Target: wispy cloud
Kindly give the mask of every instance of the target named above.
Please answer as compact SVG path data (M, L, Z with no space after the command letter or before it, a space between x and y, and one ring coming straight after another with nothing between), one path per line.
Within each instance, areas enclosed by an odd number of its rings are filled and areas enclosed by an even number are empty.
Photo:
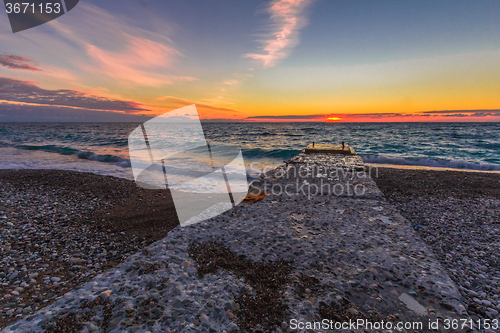
M110 111L98 111L62 106L32 105L34 104L13 104L0 102L0 121L13 122L143 122L151 118L146 116L127 114Z
M291 115L269 116L254 116L246 118L246 119L251 120L260 120L258 119L265 120L308 120L312 121L316 120L325 119L327 115L320 114L322 115Z
M0 53L0 65L12 69L16 69L34 71L43 71L35 65L34 60L28 58L20 55L11 54L7 53Z
M84 66L87 70L106 75L117 80L145 86L159 86L173 83L180 80L189 81L195 80L194 78L186 76L177 76L160 74L153 72L159 68L166 68L171 66L174 62L176 56L181 56L180 52L166 45L147 39L124 34L126 41L126 45L123 50L115 52L102 49L94 45L86 44L86 48L88 55L95 61L95 66Z
M178 64L183 55L169 38L162 34L137 27L134 21L129 18L120 16L90 4L81 4L78 11L72 15L79 15L72 20L70 25L56 20L50 23L56 30L63 46L76 54L71 61L73 66L86 72L103 77L111 78L125 85L136 86L159 87L176 83L180 81L192 81L197 79L186 75L179 75ZM68 46L67 40L72 41Z
M500 109L480 109L476 110L448 110L430 111L426 111L422 113L429 114L447 114L451 115L458 114L476 114L474 115L483 114L495 114L500 115Z
M90 110L96 110L119 111L127 113L132 113L148 111L147 109L143 108L142 104L132 101L115 100L86 94L75 90L51 90L40 88L32 82L0 77L0 100L11 102L24 103L35 105L43 105L73 107Z
M267 9L271 16L272 23L271 26L271 32L265 35L261 41L262 45L262 53L250 53L245 55L245 57L251 58L260 62L264 68L273 67L282 59L288 56L290 49L297 45L299 38L299 31L308 23L304 13L305 9L313 0L274 0Z
M197 101L174 97L172 96L163 96L155 99L155 101L159 101L162 102L162 106L168 110L173 110L185 106L195 104L199 113L201 118L206 119L224 119L228 120L233 119L241 119L247 116L248 114L244 112L228 108L215 106L205 103L201 103Z
M473 120L479 118L491 117L488 119L499 120L500 114L500 109L484 110L459 110L437 111L427 111L412 113L393 113L389 112L383 113L359 113L347 114L349 113L325 114L297 115L279 115L275 116L271 115L255 116L245 118L246 121L321 121L325 121L329 118L337 118L341 121L346 121L348 122L355 121L439 121L448 118L446 121L455 121L451 118L463 118L470 118Z
M223 84L228 85L235 85L239 83L239 81L235 79L230 79L232 80L227 80L223 82Z

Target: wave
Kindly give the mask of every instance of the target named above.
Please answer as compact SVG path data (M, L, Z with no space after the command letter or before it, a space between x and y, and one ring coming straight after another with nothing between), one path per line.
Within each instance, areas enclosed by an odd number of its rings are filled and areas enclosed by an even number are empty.
M383 164L402 165L410 165L432 167L438 167L460 169L465 169L487 171L496 171L500 170L500 165L491 163L479 163L469 162L461 160L444 160L422 159L412 159L391 157L383 155L360 155L365 163Z
M257 134L260 136L274 136L279 135L278 133L264 132Z
M419 158L403 157L395 157L382 154L378 155L372 154L360 154L365 163L401 165L412 165L419 166L477 170L486 171L500 171L500 163L478 162L472 162L463 160L447 159L436 157ZM26 150L43 151L65 155L73 155L79 159L114 164L118 166L127 168L131 167L131 163L129 159L120 156L109 154L100 154L94 151L82 150L72 147L53 145L20 145L15 147ZM271 149L253 148L243 150L243 155L246 160L273 160L279 163L285 160L288 160L297 155L303 150L299 149ZM5 142L0 141L0 147L9 146Z
M77 158L91 160L101 162L110 163L114 163L120 166L125 167L131 167L131 165L130 160L126 159L124 159L121 157L113 155L106 154L104 155L100 155L93 152L81 152L81 151L76 154Z
M269 158L274 159L287 160L293 157L301 152L303 150L285 149L278 149L268 150L257 148L252 149L247 149L243 150L244 158L252 159L257 158Z
M45 145L41 146L29 145L21 145L17 147L25 150L38 150L55 153L58 153L62 155L71 155L75 154L80 150L74 148L57 146L55 145Z
M94 152L88 151L81 151L75 148L52 145L44 145L40 146L32 145L21 145L16 148L27 150L42 151L60 154L61 155L74 155L80 159L84 159L107 163L113 163L119 166L124 167L131 167L130 161L119 156L112 155L108 154L98 154Z

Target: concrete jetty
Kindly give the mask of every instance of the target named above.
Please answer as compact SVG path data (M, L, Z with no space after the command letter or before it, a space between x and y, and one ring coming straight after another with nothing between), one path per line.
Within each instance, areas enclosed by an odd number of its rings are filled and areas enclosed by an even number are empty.
M353 148L348 145L344 142L340 143L342 144L316 144L314 143L310 144L305 148L304 153L308 154L315 153L341 154L346 155L355 155L355 152Z
M313 332L355 331L395 332L398 324L402 332L451 332L444 326L447 320L469 319L457 288L432 253L393 206L387 203L372 178L377 170L365 168L361 158L348 146L349 154L338 153L338 147L314 146L276 168L263 174L252 183L249 193L262 199L242 203L233 209L211 219L189 226L172 230L164 239L153 244L146 251L133 255L120 265L65 295L55 303L6 328L2 332L38 332L80 321L79 328L88 331L135 332L305 332L308 327ZM455 332L468 331L465 327L451 330ZM439 322L438 330L431 326ZM470 325L470 320L459 324Z

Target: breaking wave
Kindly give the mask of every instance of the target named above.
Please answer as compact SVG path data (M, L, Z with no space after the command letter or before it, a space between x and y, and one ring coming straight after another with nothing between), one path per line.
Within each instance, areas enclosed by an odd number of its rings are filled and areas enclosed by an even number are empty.
M21 145L16 147L25 150L43 151L52 153L56 153L62 155L74 155L80 159L90 160L95 161L107 163L113 163L119 166L126 167L130 167L131 165L130 161L119 156L107 154L98 154L94 152L90 151L81 151L75 148L53 145L43 145L39 146L33 145Z
M430 159L402 158L392 157L384 155L360 155L365 163L400 165L409 165L431 167L438 167L460 169L465 169L487 171L500 171L500 165L489 163L478 163L459 160Z

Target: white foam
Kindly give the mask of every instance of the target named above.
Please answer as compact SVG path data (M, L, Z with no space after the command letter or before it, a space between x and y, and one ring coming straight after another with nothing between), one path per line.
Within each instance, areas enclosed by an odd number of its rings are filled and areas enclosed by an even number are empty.
M365 164L373 163L374 164L402 165L417 166L441 168L446 168L466 170L495 171L500 170L500 165L486 162L480 163L471 162L460 160L442 160L420 159L417 160L387 156L382 154L378 156L368 155L363 155L362 158Z
M44 169L65 170L94 173L100 175L113 176L133 180L132 169L128 167L122 167L113 163L105 163L96 161L80 159L74 155L67 156L58 154L41 151L35 151L12 148L0 148L0 169Z

